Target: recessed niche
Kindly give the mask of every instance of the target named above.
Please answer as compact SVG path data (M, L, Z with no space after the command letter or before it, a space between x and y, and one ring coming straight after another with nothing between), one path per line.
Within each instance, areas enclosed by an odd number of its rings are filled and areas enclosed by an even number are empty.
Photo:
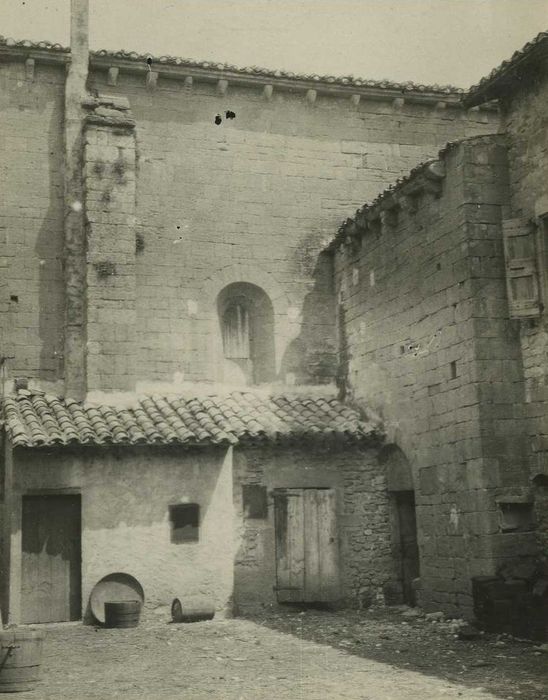
M515 502L511 503L499 503L500 525L501 532L521 532L528 531L534 528L534 517L533 504L525 502Z
M169 506L169 515L171 526L171 543L178 544L190 542L195 542L199 540L199 527L200 509L198 504L192 503L183 503Z
M251 519L266 519L268 515L267 490L265 486L259 485L243 485L242 490L244 517Z

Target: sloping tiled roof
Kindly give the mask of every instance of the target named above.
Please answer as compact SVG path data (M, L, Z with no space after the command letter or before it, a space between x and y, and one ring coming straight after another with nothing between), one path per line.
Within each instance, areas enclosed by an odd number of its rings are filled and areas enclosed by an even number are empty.
M357 412L333 398L261 395L250 392L232 392L224 396L212 395L198 398L174 397L143 397L130 408L85 405L70 399L61 399L47 394L24 391L6 398L4 402L5 428L12 444L17 447L32 447L75 444L86 445L180 445L233 444L247 441L276 440L285 438L328 437L341 437L359 441L374 441L382 435L378 426L362 419Z
M129 61L146 65L150 60L152 69L156 66L168 65L224 72L235 74L285 80L313 82L320 84L336 85L348 87L384 89L406 93L413 92L450 96L462 95L465 91L452 85L432 85L410 82L397 82L389 80L372 80L351 76L338 76L311 74L303 74L254 66L242 68L231 64L176 57L167 55L161 56L154 56L148 53L122 50L114 51L102 50L90 51L91 59L111 58L117 60ZM0 36L0 46L17 49L40 50L61 53L70 54L70 49L59 44L46 41L33 42L28 40L17 40Z
M528 65L538 57L548 55L548 31L543 31L521 49L515 52L510 59L503 61L501 65L494 69L477 84L471 87L464 101L471 106L497 97L499 93L515 75L516 71Z
M325 244L324 251L333 251L350 236L355 235L366 215L376 209L382 210L383 204L390 198L405 190L406 186L424 176L429 180L439 183L445 176L445 167L444 162L446 155L454 149L467 143L476 144L483 143L488 144L504 142L505 135L497 133L469 137L446 143L438 152L438 158L428 160L418 164L413 169L390 185L372 201L357 209L354 216L346 218L338 228L336 235Z

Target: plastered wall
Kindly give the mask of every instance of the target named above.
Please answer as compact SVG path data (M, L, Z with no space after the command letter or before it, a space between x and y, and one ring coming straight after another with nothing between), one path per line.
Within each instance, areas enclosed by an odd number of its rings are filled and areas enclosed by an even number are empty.
M82 593L84 614L93 585L108 573L123 572L134 576L143 586L148 610L170 604L174 597L203 594L212 597L219 611L230 607L233 584L232 468L230 451L215 449L179 453L146 449L140 450L89 450L61 452L15 452L15 476L14 492L16 496L45 489L61 492L65 489L77 489L82 496ZM199 542L172 543L168 506L182 502L199 503L201 520ZM21 515L19 507L16 511L11 546L11 617L16 622L19 610L20 590Z

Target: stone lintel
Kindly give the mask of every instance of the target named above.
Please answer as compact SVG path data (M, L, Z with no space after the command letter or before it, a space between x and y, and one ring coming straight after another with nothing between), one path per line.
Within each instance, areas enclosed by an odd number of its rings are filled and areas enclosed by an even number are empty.
M88 114L85 118L86 125L93 125L110 126L120 128L124 128L132 131L136 126L135 120L126 114L118 113L119 114L114 113L109 115L95 113Z

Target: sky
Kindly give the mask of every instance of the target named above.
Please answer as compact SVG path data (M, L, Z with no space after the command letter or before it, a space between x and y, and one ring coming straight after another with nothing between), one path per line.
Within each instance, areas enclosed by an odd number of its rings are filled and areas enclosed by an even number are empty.
M548 29L548 0L90 0L90 44L92 49L127 49L155 55L168 55L236 64L241 67L253 65L307 73L444 84L468 88L541 31ZM35 40L44 39L69 45L70 0L0 0L0 34L6 37Z

